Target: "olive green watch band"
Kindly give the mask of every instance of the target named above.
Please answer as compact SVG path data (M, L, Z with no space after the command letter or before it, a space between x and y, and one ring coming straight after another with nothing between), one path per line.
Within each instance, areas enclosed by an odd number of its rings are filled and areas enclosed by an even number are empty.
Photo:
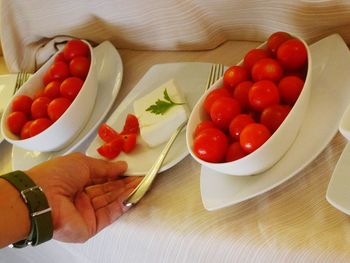
M51 209L48 204L48 202L44 193L41 188L34 183L31 178L21 171L16 171L0 176L0 177L6 180L10 183L20 192L21 196L26 204L28 208L31 220L31 229L27 239L16 242L12 247L21 248L30 245L35 246L40 244L51 239L53 235L53 226L52 222Z

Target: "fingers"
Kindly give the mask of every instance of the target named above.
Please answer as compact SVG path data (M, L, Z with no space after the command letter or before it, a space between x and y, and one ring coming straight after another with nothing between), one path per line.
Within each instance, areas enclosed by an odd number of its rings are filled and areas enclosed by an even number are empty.
M100 159L98 159L86 156L87 160L86 162L90 170L91 178L92 182L96 184L96 183L100 183L104 182L109 179L114 179L124 174L127 169L127 163L124 161L120 161L112 162Z
M126 178L119 180L110 181L103 184L96 185L87 187L85 191L89 197L96 214L97 232L99 231L117 219L121 215L127 210L123 205L123 202L139 183L142 179L142 177L126 177Z

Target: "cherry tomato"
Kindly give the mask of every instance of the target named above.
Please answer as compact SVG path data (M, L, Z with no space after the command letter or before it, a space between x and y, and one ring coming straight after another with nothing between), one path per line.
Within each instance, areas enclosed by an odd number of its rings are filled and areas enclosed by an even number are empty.
M29 130L30 126L33 121L34 120L30 120L26 122L23 126L21 130L20 137L21 139L25 139L30 138L30 134Z
M68 99L63 97L59 97L54 99L48 104L47 112L50 119L54 122L60 118L69 107L71 105L71 101Z
M69 65L62 61L59 61L51 65L49 69L51 78L53 80L63 81L65 79L70 76Z
M233 142L228 148L226 153L225 160L227 162L229 162L237 160L242 158L248 154L244 151L239 142Z
M133 133L138 134L139 132L139 124L138 120L136 116L132 114L128 114L125 121L121 134L128 134Z
M278 48L277 53L277 58L281 65L287 69L289 69L293 70L303 68L307 61L307 52L306 48L302 42L300 40L296 39L290 39L285 42Z
M210 115L211 119L216 126L222 129L228 129L230 124L231 120L241 112L241 107L239 103L236 99L227 97L221 97L216 100L213 104L210 111Z
M53 79L50 72L50 68L44 73L43 78L43 82L44 86L45 86L53 80Z
M104 144L97 149L98 153L102 156L109 159L113 159L117 157L121 152L123 148L124 141L121 136L119 137L118 135L118 138Z
M293 37L289 34L285 32L275 32L268 38L267 42L267 46L270 51L274 54L276 54L278 49L281 44L288 40L292 38Z
M47 110L48 106L51 101L52 100L46 97L37 97L33 102L31 106L31 114L34 119L43 118L48 117Z
M54 63L59 62L57 61L61 61L67 63L67 62L64 56L64 52L62 51L60 52L56 55L54 59Z
M70 61L69 66L70 72L72 76L78 77L84 80L86 77L89 71L90 63L90 58L85 57L81 56L76 56L78 57L75 57Z
M84 83L84 81L79 78L75 77L69 77L62 82L60 86L60 92L62 96L73 101L78 94Z
M294 104L298 98L302 90L304 85L304 82L300 77L296 76L287 76L283 78L282 78L278 85L278 88L280 95L282 101L290 105Z
M122 149L124 153L129 153L135 148L137 140L137 134L133 133L129 134L123 134L122 137L123 141L124 141Z
M59 81L50 81L44 88L43 96L44 94L44 96L49 98L52 99L59 97L61 95L60 92L60 86L61 82Z
M219 88L214 90L213 90L208 93L204 101L204 108L207 113L210 113L210 109L212 105L215 101L217 99L220 97L231 97L230 92L225 88Z
M88 45L81 40L77 39L73 39L73 40L68 41L63 50L66 61L71 61L74 57L81 56L89 57L90 51Z
M40 119L33 120L33 121L29 127L29 133L30 137L32 137L42 132L52 125L53 122L48 118L38 118Z
M254 82L251 81L246 81L239 83L234 90L233 97L238 100L243 110L244 109L248 109L249 107L249 101L248 97L249 91Z
M203 131L194 139L193 150L196 156L204 161L211 162L215 163L223 161L225 157L228 144L228 140L226 136L220 129L216 128L210 128Z
M229 132L232 138L236 139L234 140L239 140L239 138L240 134L244 127L251 123L253 123L255 122L251 115L245 114L240 114L233 118L232 120L229 127Z
M291 109L291 107L287 105L274 104L264 109L261 115L260 122L266 126L270 131L272 133L274 133L284 120L287 116Z
M44 89L41 89L39 90L34 94L33 99L34 100L40 97L46 97L44 94Z
M240 135L240 144L245 152L250 153L254 152L257 149L262 145L270 138L271 134L271 133L268 128L264 125L259 123L251 123L246 126L242 131Z
M280 100L278 89L275 83L269 80L260 80L262 81L255 82L251 88L250 88L248 96L250 105L254 110L261 111L267 107L274 104L278 104Z
M269 51L265 49L253 49L246 53L245 57L244 55L243 65L250 71L255 63L261 59L270 57Z
M277 60L269 58L265 58L260 60L256 62L252 68L252 72L251 72L253 80L256 81L265 80L269 80L273 81L277 83L282 77L284 72L282 67Z
M26 95L18 95L13 99L12 104L11 108L12 110L13 111L20 111L26 114L26 115L30 115L31 111L31 106L33 102L32 98Z
M224 86L232 90L233 90L234 87L241 82L248 80L249 80L249 73L247 69L245 67L241 66L232 66L226 70L223 77Z
M25 113L21 111L13 111L15 112L11 112L7 117L6 121L8 129L13 133L17 135L20 135L21 130L23 126L24 126L28 119Z
M201 132L206 129L210 128L214 128L215 126L213 122L209 120L206 120L202 121L197 125L193 136L195 137Z
M102 124L101 124L98 130L98 134L101 139L105 142L109 142L117 138L118 137L120 137L119 133L116 131L111 127L108 124L104 123Z

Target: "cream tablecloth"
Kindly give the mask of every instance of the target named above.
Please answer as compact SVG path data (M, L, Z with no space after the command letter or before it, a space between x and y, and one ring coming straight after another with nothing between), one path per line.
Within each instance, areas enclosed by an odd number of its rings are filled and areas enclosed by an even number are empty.
M349 217L332 207L325 199L326 190L331 174L345 144L345 139L339 133L315 160L293 178L269 192L239 204L213 212L206 211L202 204L199 187L199 165L188 157L171 169L159 175L151 192L135 207L117 221L85 244L65 244L53 240L39 247L16 250L7 248L0 250L0 262L52 262L92 263L129 262L350 262L350 226ZM124 76L121 91L115 103L115 108L153 64L169 62L198 61L221 63L228 65L236 63L246 51L259 44L251 41L224 41L231 38L247 38L251 40L261 40L271 31L286 29L306 36L311 41L331 32L340 32L344 38L348 39L349 28L346 21L350 18L350 5L342 1L327 2L309 1L263 1L221 1L221 5L216 5L217 1L159 1L156 9L154 1L85 1L37 1L3 0L2 7L2 30L4 55L10 71L16 71L18 67L32 69L35 64L33 53L46 39L61 34L87 37L97 42L106 39L112 40L118 48L124 64ZM4 141L0 146L0 173L11 170L11 146ZM78 20L83 22L78 26L70 28L67 24ZM161 49L187 49L187 51L166 51ZM52 7L59 11L52 14L46 10ZM39 5L44 10L39 16ZM80 15L84 11L90 15Z

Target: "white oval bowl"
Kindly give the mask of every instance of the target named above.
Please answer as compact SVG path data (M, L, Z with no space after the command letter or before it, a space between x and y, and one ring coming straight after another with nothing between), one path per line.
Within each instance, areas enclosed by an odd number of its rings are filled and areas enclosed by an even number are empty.
M193 151L193 136L196 126L203 120L208 119L208 115L204 109L204 101L207 95L213 90L223 86L223 78L220 79L213 84L200 98L193 109L190 115L186 130L186 139L188 150L193 158L202 165L221 173L238 176L247 176L256 174L264 171L272 167L288 150L294 141L302 124L304 117L308 107L311 90L311 84L312 74L311 76L312 61L310 51L308 46L301 38L295 37L303 42L307 50L308 66L307 73L303 89L294 105L284 121L272 135L263 145L253 152L240 159L231 162L215 163L207 162L197 157ZM258 48L266 47L266 42L261 45ZM238 63L238 65L242 65L243 60Z
M37 91L44 88L43 79L44 74L53 63L55 57L58 53L50 59L35 73L29 79L17 92L5 108L1 121L1 131L4 137L8 142L21 148L33 151L47 152L60 150L71 143L88 121L94 106L97 93L97 72L93 49L89 43L85 41L84 42L89 46L91 61L88 74L81 89L78 94L64 114L47 129L33 137L26 139L21 139L9 130L6 123L7 116L11 113L11 107L13 98L18 95L27 95L33 98Z

